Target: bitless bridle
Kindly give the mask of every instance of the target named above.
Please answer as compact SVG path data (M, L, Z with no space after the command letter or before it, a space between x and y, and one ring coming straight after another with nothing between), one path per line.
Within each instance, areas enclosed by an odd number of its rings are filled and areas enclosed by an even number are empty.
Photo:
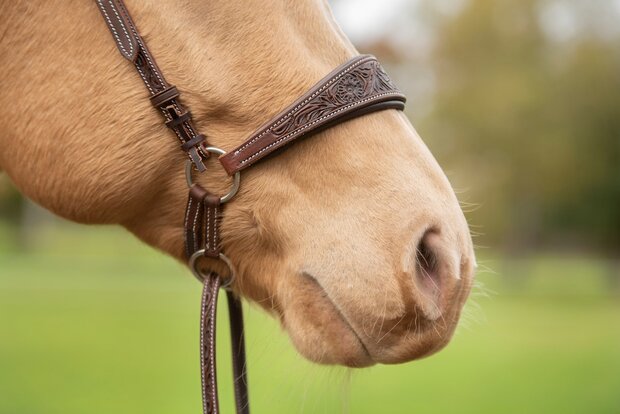
M215 364L215 325L219 287L226 288L230 318L236 410L238 414L249 414L242 307L239 299L231 290L236 274L233 261L222 252L220 246L220 224L222 207L234 198L240 186L240 172L277 150L301 137L305 137L346 120L384 109L404 110L405 97L395 86L375 58L369 55L356 56L335 69L294 102L256 130L242 144L228 152L208 144L206 136L198 132L193 122L191 114L179 101L179 92L175 86L168 84L132 20L123 0L95 0L121 54L134 65L150 93L150 102L164 116L165 124L177 137L188 158L184 167L189 193L184 222L185 240L185 252L189 267L203 286L200 335L201 373L204 414L219 413ZM193 171L206 172L205 161L212 155L218 156L218 161L233 181L230 191L222 196L213 195L192 180ZM230 277L225 281L213 270L206 271L198 265L202 256L220 260L229 268Z

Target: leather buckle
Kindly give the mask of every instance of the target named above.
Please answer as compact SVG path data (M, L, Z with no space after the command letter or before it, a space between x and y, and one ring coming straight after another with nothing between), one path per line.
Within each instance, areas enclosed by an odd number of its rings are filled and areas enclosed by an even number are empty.
M200 145L204 140L204 136L199 134L194 136L188 131L184 123L192 118L189 111L185 112L179 112L176 106L172 105L168 105L164 109L172 120L166 122L167 126L175 131L180 135L182 142L182 149L187 152L191 161L196 167L199 172L203 172L207 170L203 160L208 158L211 154L207 151L200 151ZM187 145L191 142L194 145Z

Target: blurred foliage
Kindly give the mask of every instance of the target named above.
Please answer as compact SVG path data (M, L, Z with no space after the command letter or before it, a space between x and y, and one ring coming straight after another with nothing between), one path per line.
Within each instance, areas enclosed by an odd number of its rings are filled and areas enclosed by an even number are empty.
M458 13L441 22L429 61L437 79L432 109L420 124L420 131L443 164L463 178L450 177L458 188L463 182L470 191L461 196L482 206L469 214L470 222L483 225L483 242L516 249L533 249L543 246L594 248L616 253L620 247L620 39L611 39L584 33L561 45L545 36L539 14L545 0L469 0Z
M22 198L10 182L7 176L0 171L0 218L7 223L16 224L19 218L23 203Z
M22 227L24 214L26 205L26 201L11 183L7 175L0 171L0 225L4 229L0 234L0 247L6 251L22 249L26 247L24 237L26 234L25 228Z

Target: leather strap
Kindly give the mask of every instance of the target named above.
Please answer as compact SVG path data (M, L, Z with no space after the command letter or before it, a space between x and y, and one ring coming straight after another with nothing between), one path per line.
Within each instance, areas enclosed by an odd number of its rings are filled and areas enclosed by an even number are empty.
M202 172L206 170L203 160L209 157L209 153L201 148L206 144L205 136L196 132L190 112L178 101L179 93L175 86L168 84L137 30L122 0L96 0L100 11L114 38L121 54L133 63L151 95L150 101L163 115L166 126L176 134L181 143L181 147L188 155L198 170ZM201 360L201 377L204 414L219 414L215 351L216 315L217 301L221 280L218 274L211 272L204 280L201 308L200 346ZM186 253L189 257L204 247L205 256L217 258L220 252L219 233L220 198L210 194L203 188L195 184L190 190L185 219L185 237ZM241 303L230 291L228 297L229 302L233 355L233 369L235 376L235 396L239 414L249 414L249 408L247 387L245 349Z
M204 211L204 200L208 193L204 188L199 185L193 185L190 189L186 209L184 226L185 232L185 248L186 256L188 259L197 251L201 249L203 245L204 235L203 227L205 214Z
M220 211L221 205L220 198L211 194L197 183L190 188L186 210L185 225L185 242L186 254L188 258L198 251L204 249L204 256L218 258L220 253L219 230ZM203 281L203 297L201 309L201 372L203 403L203 414L218 414L217 385L217 379L215 367L215 318L217 307L217 297L221 281L220 276L214 272L209 272ZM249 414L249 407L243 317L241 301L231 291L227 291L233 365L235 400L238 414Z
M210 273L204 282L201 305L200 345L201 355L201 377L203 410L203 414L219 414L219 405L217 387L216 356L216 312L221 279L216 273ZM233 376L236 410L236 414L249 414L249 402L246 369L246 362L242 307L241 302L231 291L227 291L227 300L229 309L233 368Z
M406 97L397 89L374 56L362 55L354 58L337 68L311 88L308 92L253 133L243 144L219 158L224 169L231 175L248 167L280 148L299 138L311 135L336 123L371 112L390 108L403 110Z
M233 369L233 374L236 410L237 414L249 414L249 402L247 376L247 370L245 348L245 341L242 306L241 302L231 291L227 291L228 306L229 312L231 340Z
M197 250L204 249L204 256L219 259L220 250L220 227L221 204L220 197L214 195L210 193L198 184L194 184L190 189L187 203L184 227L185 231L185 241L186 257L189 259Z
M218 295L220 288L221 278L215 273L211 273L205 278L203 289L201 307L200 341L201 369L202 398L204 414L215 414L219 413L219 409L217 389L216 360L216 316Z
M191 115L178 100L179 93L175 86L168 84L140 35L122 0L95 0L122 56L133 63L147 88L151 96L151 103L161 112L167 126L173 131L180 141L182 148L188 155L199 171L204 172L206 168L203 161L209 157L209 153L203 150L202 146L205 142L204 135L198 134L192 120Z
M221 207L220 197L212 194L208 194L204 199L205 217L205 256L213 258L219 258L220 250L220 242L219 237L220 233L219 229L220 221L220 205Z

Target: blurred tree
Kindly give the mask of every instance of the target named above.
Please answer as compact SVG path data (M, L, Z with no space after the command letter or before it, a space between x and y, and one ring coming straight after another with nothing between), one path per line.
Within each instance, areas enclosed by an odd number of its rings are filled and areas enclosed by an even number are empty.
M429 60L437 76L433 110L422 124L423 136L432 137L429 143L444 162L465 175L465 179L451 177L458 188L465 181L472 190L468 197L481 203L483 207L469 214L471 222L483 224L487 242L521 250L553 245L604 248L618 253L620 239L620 42L593 36L579 37L568 45L558 45L545 37L538 14L543 0L469 0L456 16L445 21L438 31L437 45Z
M22 214L25 204L25 200L16 190L6 175L0 171L0 253L6 253L6 250L21 249L23 246L21 234L22 234Z

